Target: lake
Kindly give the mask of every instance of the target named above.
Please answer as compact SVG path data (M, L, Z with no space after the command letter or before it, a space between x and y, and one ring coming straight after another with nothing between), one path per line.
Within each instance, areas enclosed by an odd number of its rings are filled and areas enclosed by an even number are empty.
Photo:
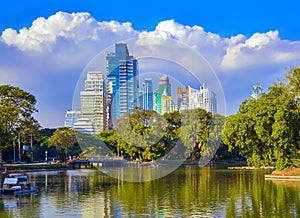
M300 216L300 182L295 181L265 180L264 176L270 170L231 170L208 167L185 166L178 169L165 177L145 182L129 182L111 177L97 170L86 169L62 171L33 172L27 173L32 184L39 188L39 193L34 196L17 197L11 196L0 196L0 217L65 217L153 217L281 217L295 217ZM154 172L160 169L140 167L133 170L136 172ZM115 169L121 176L125 169Z

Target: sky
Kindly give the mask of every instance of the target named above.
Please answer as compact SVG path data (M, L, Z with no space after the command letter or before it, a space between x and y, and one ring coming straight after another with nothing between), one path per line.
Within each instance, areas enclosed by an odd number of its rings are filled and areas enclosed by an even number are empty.
M133 38L154 37L179 41L200 54L210 65L215 72L223 91L226 104L225 116L236 112L241 102L250 96L253 84L260 83L266 93L271 85L279 79L283 79L285 70L290 67L300 65L300 30L299 26L300 14L297 10L300 5L298 1L220 1L194 1L188 0L176 2L172 1L136 1L62 0L46 0L42 1L30 0L18 1L1 1L0 26L0 84L8 84L20 87L36 96L38 113L35 115L43 127L58 127L63 125L66 110L72 108L73 94L81 74L89 62L98 54L115 43ZM170 48L162 42L160 51ZM174 59L179 60L178 54L174 52Z

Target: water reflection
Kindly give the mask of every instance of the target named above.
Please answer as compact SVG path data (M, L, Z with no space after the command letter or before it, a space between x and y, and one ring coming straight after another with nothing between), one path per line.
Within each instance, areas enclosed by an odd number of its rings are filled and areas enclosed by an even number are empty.
M0 200L0 217L118 217L122 216L131 217L190 217L195 216L214 217L296 217L300 212L300 182L287 183L275 181L264 181L264 174L269 171L233 171L208 167L201 168L195 167L182 167L165 177L151 181L141 183L137 182L128 182L110 177L97 170L81 170L54 172L28 173L29 177L33 184L39 188L38 196L16 199L5 199L3 196ZM152 175L156 169L143 169L144 176ZM116 170L121 179L125 170L140 170L132 168Z

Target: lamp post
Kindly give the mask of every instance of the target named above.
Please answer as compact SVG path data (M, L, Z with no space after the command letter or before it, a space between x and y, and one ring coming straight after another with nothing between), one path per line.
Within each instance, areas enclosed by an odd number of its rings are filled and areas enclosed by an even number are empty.
M45 151L45 160L47 163L47 157L48 151Z
M13 150L14 148L13 152L14 151L13 156L14 160L13 158L14 163L16 163L16 149L15 136L13 136Z

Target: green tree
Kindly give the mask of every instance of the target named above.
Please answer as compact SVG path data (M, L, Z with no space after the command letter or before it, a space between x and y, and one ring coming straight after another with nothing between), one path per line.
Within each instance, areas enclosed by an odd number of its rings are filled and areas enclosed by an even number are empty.
M299 144L300 140L299 135L300 130L299 101L300 68L291 68L286 74L286 80L280 81L269 88L269 93L263 95L258 99L248 99L242 103L237 114L227 117L225 128L223 134L223 142L228 145L229 149L238 148L241 154L246 155L248 164L256 167L270 165L275 164L277 170L281 170L295 165L295 159L299 159Z
M75 132L74 130L68 127L60 127L62 128L58 128L54 133L47 141L48 145L55 146L59 150L63 150L65 153L65 161L67 161L68 155L68 151L69 147L74 146L75 143L77 142Z
M181 113L182 121L182 125L180 129L180 137L182 140L187 149L187 153L191 159L195 159L197 150L201 153L206 148L209 136L209 132L211 123L211 113L210 113L203 109L193 109L191 110L186 110Z
M154 111L139 111L136 109L130 114L124 114L121 118L118 125L117 132L119 138L118 145L118 151L122 148L130 157L130 159L136 158L142 161L152 160L162 155L159 152L163 150L156 148L157 146L162 147L157 143L163 138L166 129L167 123L163 116L159 115Z
M221 115L217 114L213 114L215 115L212 115L211 122L209 130L209 137L207 141L206 145L201 153L201 156L204 158L210 159L214 157L217 151L220 147L222 144L222 135L225 122L225 117Z
M8 85L2 85L0 88L0 135L1 133L0 142L0 163L2 166L2 150L4 145L7 141L12 140L13 134L15 132L18 130L23 130L25 127L25 123L28 124L27 120L28 121L34 120L32 117L33 113L38 111L35 107L36 101L35 97L31 94L19 88ZM30 125L34 125L32 122Z
M81 157L86 158L96 157L103 156L108 156L106 155L112 156L109 154L113 153L108 149L112 148L113 149L116 144L109 141L109 138L113 135L114 131L110 131L108 130L103 132L98 135L93 135L80 132L76 132L77 140L80 147L82 151L81 156Z

